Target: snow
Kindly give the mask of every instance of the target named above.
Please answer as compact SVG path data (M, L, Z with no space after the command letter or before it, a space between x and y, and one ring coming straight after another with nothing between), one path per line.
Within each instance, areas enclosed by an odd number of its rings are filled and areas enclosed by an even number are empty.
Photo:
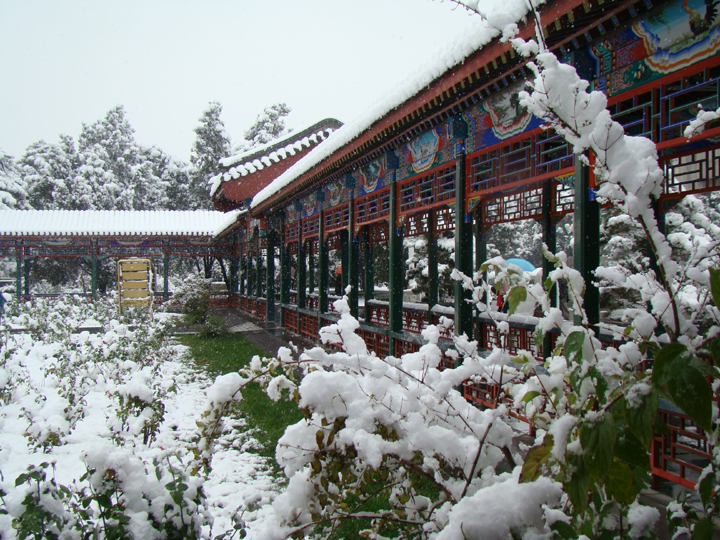
M111 211L89 210L80 211L64 210L0 210L0 235L13 236L29 236L33 235L52 236L96 236L161 235L212 236L219 234L237 218L237 212L224 213L213 211Z

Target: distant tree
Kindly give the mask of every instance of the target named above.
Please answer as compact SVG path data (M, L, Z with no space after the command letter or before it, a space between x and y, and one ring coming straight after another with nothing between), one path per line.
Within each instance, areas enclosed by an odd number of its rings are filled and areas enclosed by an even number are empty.
M0 209L28 209L27 197L27 193L22 179L18 172L16 165L12 157L0 150Z
M72 187L69 183L73 177L77 161L77 156L73 139L66 135L61 135L61 144L51 144L41 140L30 145L18 164L19 172L27 186L29 203L34 209L41 210L71 207L73 198Z
M284 118L293 110L285 103L278 103L265 108L262 113L258 114L255 122L244 134L244 138L247 142L246 150L266 144L285 135L290 132L286 128Z
M190 185L188 195L188 203L191 209L212 209L211 199L208 192L208 180L220 172L219 160L230 155L231 149L230 139L225 131L224 124L220 118L222 107L219 102L210 102L209 106L200 119L200 125L195 129L196 139L191 152L191 163L195 167L190 176Z

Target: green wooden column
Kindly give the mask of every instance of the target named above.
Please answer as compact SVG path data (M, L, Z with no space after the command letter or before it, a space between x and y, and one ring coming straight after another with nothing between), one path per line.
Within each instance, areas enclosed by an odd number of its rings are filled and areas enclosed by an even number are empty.
M306 308L306 303L307 276L306 269L306 255L305 240L301 236L299 240L297 259L297 308Z
M358 298L359 270L359 239L355 236L354 199L349 200L349 213L348 240L348 269L347 284L352 288L348 296L349 306L351 315L356 319L359 317ZM343 277L345 274L345 270L343 270Z
M262 270L263 266L262 263L263 257L262 248L258 239L256 256L254 277L255 279L255 295L258 299L263 297L263 289Z
M290 257L288 248L288 244L285 243L286 233L286 224L284 219L282 222L282 231L280 245L281 268L280 279L280 300L281 304L289 304L290 300L291 270Z
M402 255L403 244L402 229L398 224L398 192L397 184L394 180L390 185L389 244L389 326L390 332L400 333L403 329L403 300L404 278L404 265ZM390 355L395 355L395 339L391 334L389 342Z
M349 268L349 236L351 233L346 234L340 234L340 251L341 267L342 271L341 276L341 288L342 290L341 295L343 295L348 284Z
M97 263L98 239L90 239L91 255L91 296L94 301L97 297L98 275Z
M599 205L591 188L591 168L583 163L580 156L576 156L575 190L574 203L574 267L582 274L586 286L584 300L584 305L590 325L597 325L600 319L599 290L593 283L594 277L593 271L598 267L600 258L600 222Z
M228 292L233 295L237 295L239 290L239 279L240 255L240 239L238 234L236 233L233 238L232 253L230 261L230 288Z
M31 258L27 256L24 260L24 292L25 296L30 296L30 272Z
M362 237L363 239L362 243L364 251L364 295L366 306L369 301L374 299L374 246L370 241L370 226L363 227Z
M169 238L163 242L163 298L166 303L169 298L169 275L170 255L170 251Z
M16 301L19 303L22 297L22 282L23 254L23 250L22 241L18 240L16 243Z
M277 242L277 235L275 231L268 231L266 255L266 274L265 278L266 288L266 320L270 322L274 322L276 313L275 302L275 246Z
M474 263L472 253L473 240L471 216L466 213L466 207L465 140L455 142L456 156L455 189L455 267L468 277L472 277ZM466 334L469 338L473 336L472 312L472 306L467 300L471 299L471 292L464 289L461 282L456 281L454 285L455 301L455 322L454 327L456 335Z
M555 253L557 250L557 244L556 225L554 216L552 215L555 208L554 199L554 192L552 180L546 180L543 186L543 215L542 219L543 235L543 241L550 252ZM548 359L552 354L552 342L550 333L546 333L543 343L543 356ZM543 257L543 283L555 268L554 264ZM558 303L558 286L553 288L550 297L551 307L557 307Z
M318 268L318 305L320 313L328 313L328 308L329 261L328 252L328 247L325 235L325 229L324 220L325 210L319 210L319 239Z
M307 255L307 264L308 268L307 277L307 284L309 292L312 293L315 289L317 285L316 272L316 264L317 254L310 243Z
M482 201L479 201L476 206L474 224L475 256L475 271L479 272L482 265L487 259L487 249L486 230L483 221L483 208ZM483 323L478 321L475 328L475 338L482 347L484 332ZM487 273L483 272L483 280L487 281ZM487 304L490 302L487 296L483 301Z
M436 226L436 210L430 210L428 227L427 240L428 272L428 295L427 299L428 309L428 315L430 315L430 311L439 301L439 282L438 259L438 250ZM431 317L429 322L433 322Z

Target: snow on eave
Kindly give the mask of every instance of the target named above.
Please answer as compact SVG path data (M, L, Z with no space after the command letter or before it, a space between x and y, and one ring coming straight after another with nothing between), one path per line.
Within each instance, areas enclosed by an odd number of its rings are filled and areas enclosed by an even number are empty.
M428 88L431 84L463 62L473 54L499 36L501 31L487 25L476 15L474 21L463 29L448 47L439 52L433 59L424 63L422 69L413 71L414 75L404 78L402 82L384 94L383 98L374 103L368 110L334 132L330 136L253 197L250 208L255 209L275 194L292 184L296 180L361 135L384 117ZM524 18L528 12L526 0L485 0L483 8L488 16L499 29ZM539 6L545 3L536 1L534 5Z
M224 214L225 220L220 223L217 227L213 234L213 238L219 238L226 235L234 229L239 217L240 216L247 213L247 209L242 209L238 210L233 210L228 212Z
M232 217L217 211L103 211L93 210L81 211L59 210L0 210L0 236L12 237L33 236L184 236L213 237L222 225L226 225Z
M224 167L231 167L246 162L253 162L257 159L263 160L265 157L275 162L286 158L291 149L300 150L302 146L295 146L299 139L304 139L314 140L316 145L318 136L321 141L330 133L341 125L341 122L333 118L326 118L300 130L292 132L283 138L274 140L261 146L252 149L240 154L223 158L219 160L219 164ZM274 153L277 159L271 158ZM309 140L305 146L310 146Z

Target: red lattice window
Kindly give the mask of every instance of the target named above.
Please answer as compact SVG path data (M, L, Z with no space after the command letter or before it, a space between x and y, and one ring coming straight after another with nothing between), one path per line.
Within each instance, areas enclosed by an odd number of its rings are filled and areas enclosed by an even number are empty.
M702 72L665 85L661 87L660 108L661 112L660 121L660 141L664 141L682 137L685 127L695 118L700 107L706 110L716 110L718 106L720 79L715 79L702 83L705 76Z
M413 177L398 185L398 209L400 214L405 214L417 209L423 208L454 199L455 179L455 164L434 171L426 175Z
M285 231L285 243L287 244L292 242L296 242L299 238L299 228L300 222L295 222L290 224L286 224Z
M363 338L370 352L374 352L377 356L383 358L389 356L389 337L383 334L360 328L357 330L357 334Z
M336 250L341 248L342 244L341 235L344 234L341 230L335 233L328 236L326 242L328 250Z
M574 175L568 178L568 183L560 182L553 182L553 193L555 201L554 215L565 215L574 212L574 186L572 182L574 182Z
M536 142L535 155L535 175L542 175L574 166L574 156L572 147L562 136L558 135L553 131L548 130L538 134Z
M542 351L536 347L532 329L520 328L515 326L511 326L507 335L503 335L497 332L497 327L493 324L483 324L483 339L482 348L490 350L497 347L501 347L505 349L511 354L516 354L521 350L526 350L531 352L535 358L542 361Z
M427 317L427 313L405 310L403 312L403 329L410 332L419 333L428 326Z
M286 248L289 255L296 255L298 252L298 242L293 242L288 244L287 244Z
M371 223L385 218L389 215L390 209L390 188L388 187L355 200L355 221L357 225Z
M630 98L620 101L608 107L614 120L623 125L626 133L633 136L644 136L652 138L653 100L653 90L650 91L630 97Z
M483 221L486 225L534 218L538 218L542 216L542 186L537 186L519 192L483 200Z
M498 150L496 149L481 154L472 158L470 165L471 180L470 181L470 193L484 191L493 187L497 186L498 154Z
M420 350L420 345L414 342L397 339L395 341L395 356L399 357L405 354L414 353Z
M283 308L283 320L284 326L290 329L295 332L297 332L297 311L287 308Z
M389 225L387 221L380 221L374 223L370 225L369 234L368 238L370 243L373 244L381 242L387 242L389 238Z
M316 216L309 217L302 220L302 233L303 239L305 239L319 235L319 216L315 215Z
M324 222L325 232L328 233L347 228L349 224L349 203L344 204L327 210L324 214Z
M660 160L665 174L665 184L664 188L665 194L696 193L720 188L720 147L713 148L679 156L675 155L664 157Z
M454 206L442 207L434 211L435 227L435 232L440 232L455 231L455 215Z
M367 322L383 326L389 326L389 305L366 304L366 318Z
M262 319L266 319L267 309L267 305L265 299L258 299L257 304L257 316Z
M410 237L419 236L429 232L429 228L430 212L422 212L424 213L413 214L406 217L404 229L404 237Z

